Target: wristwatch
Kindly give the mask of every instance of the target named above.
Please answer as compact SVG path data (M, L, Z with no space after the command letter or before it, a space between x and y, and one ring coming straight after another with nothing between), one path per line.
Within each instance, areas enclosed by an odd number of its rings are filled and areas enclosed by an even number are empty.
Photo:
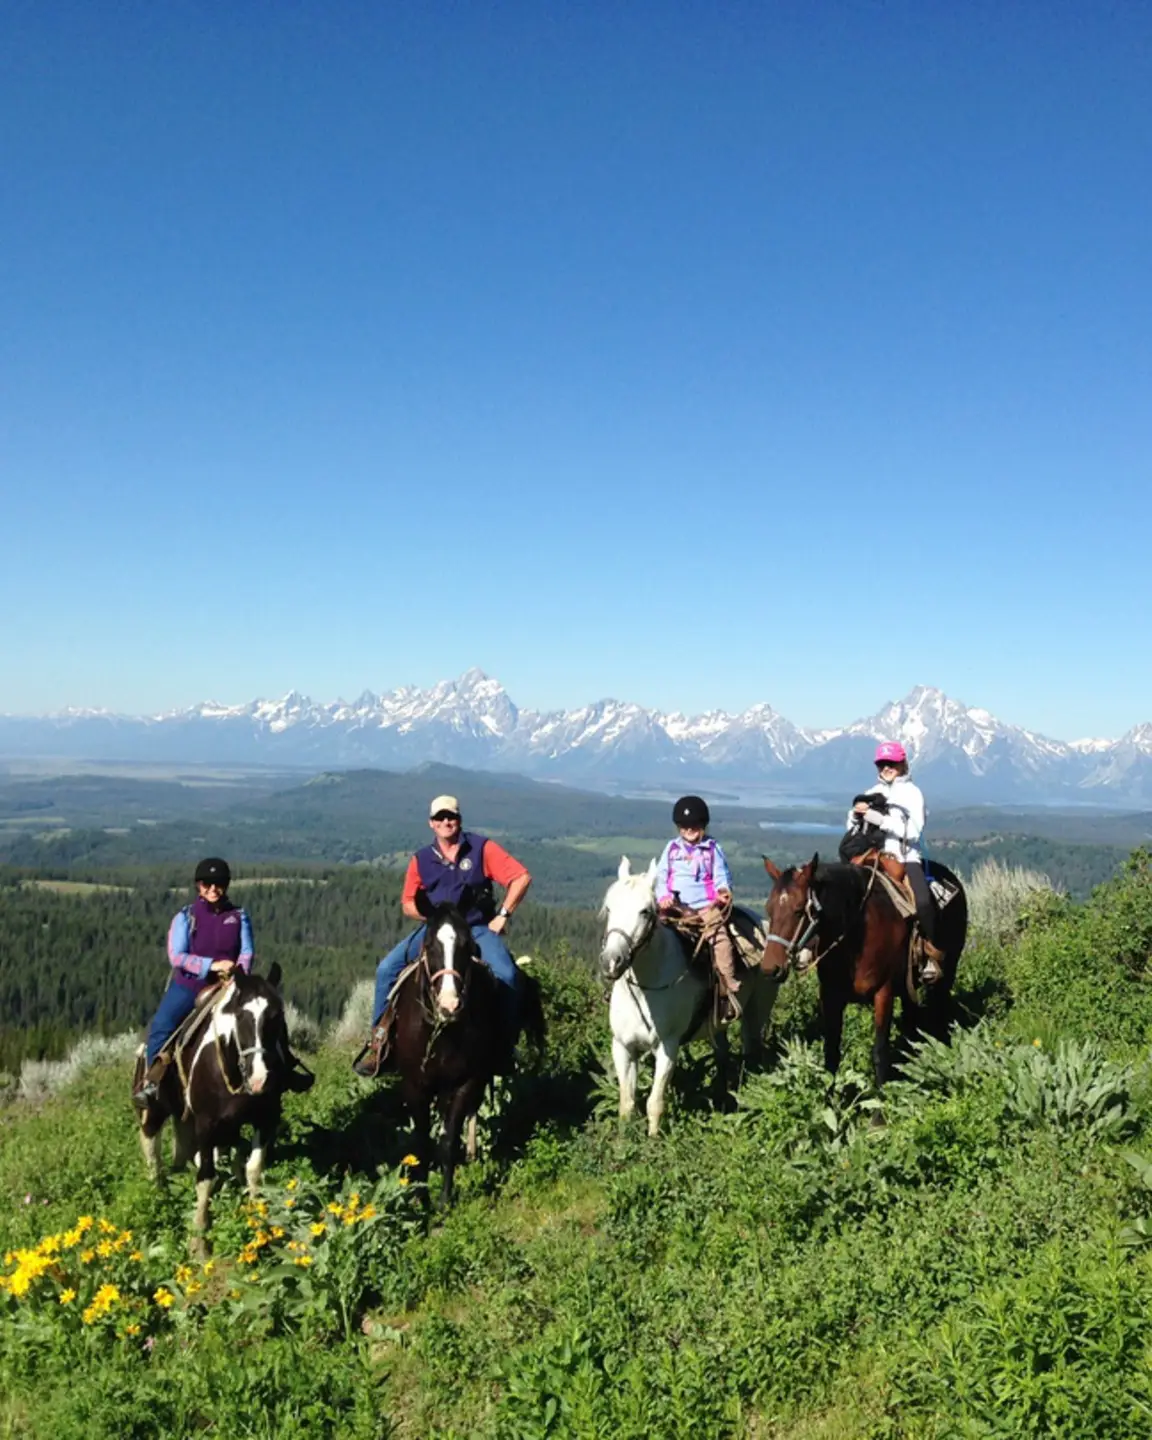
M506 906L501 906L498 911L498 916L506 919L511 917L512 912Z

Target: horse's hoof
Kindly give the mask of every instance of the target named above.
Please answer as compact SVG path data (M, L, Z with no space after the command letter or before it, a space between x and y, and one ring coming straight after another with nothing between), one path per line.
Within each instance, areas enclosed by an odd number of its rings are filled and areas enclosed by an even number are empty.
M210 1256L210 1247L206 1235L193 1233L189 1239L189 1254L191 1259L198 1263L204 1263Z
M871 1129L878 1130L886 1128L886 1120L881 1110L877 1109L872 1112L869 1123Z

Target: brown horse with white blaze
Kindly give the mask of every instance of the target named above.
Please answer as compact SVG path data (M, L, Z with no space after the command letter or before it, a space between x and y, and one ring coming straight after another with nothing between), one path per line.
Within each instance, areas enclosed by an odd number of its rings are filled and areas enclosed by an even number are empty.
M871 1005L874 1019L873 1066L877 1088L882 1087L890 1075L890 1032L896 998L902 1000L902 1021L907 1029L923 1029L943 1039L947 1032L949 997L967 932L967 902L959 879L946 867L932 861L931 873L956 890L937 918L937 943L945 955L942 978L928 988L923 1005L909 984L910 919L901 914L871 867L847 864L821 864L816 854L809 863L782 871L765 857L765 869L775 883L765 906L770 928L760 967L765 973L783 979L794 964L799 972L817 967L824 1029L824 1061L829 1072L835 1074L840 1061L844 1010L849 1003Z

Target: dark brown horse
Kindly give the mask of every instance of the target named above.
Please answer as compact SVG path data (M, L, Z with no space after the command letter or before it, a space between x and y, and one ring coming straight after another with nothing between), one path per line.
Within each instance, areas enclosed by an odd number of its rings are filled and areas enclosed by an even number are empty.
M516 1036L508 1034L502 985L482 961L469 925L457 909L449 905L431 906L423 890L417 892L417 905L426 921L425 939L416 969L396 992L393 1049L395 1067L401 1078L401 1094L413 1119L417 1165L413 1178L426 1181L430 1148L431 1108L436 1103L444 1128L441 1205L451 1205L463 1123L477 1112L492 1077L510 1069ZM535 979L520 973L520 1007L524 1026L537 1048L544 1044L544 1021Z
M210 1197L217 1177L217 1151L237 1145L242 1127L251 1126L256 1135L245 1170L249 1193L255 1196L281 1116L282 1094L288 1089L292 1066L282 999L279 992L280 965L274 964L266 977L234 970L229 981L204 1006L203 1015L190 1023L160 1083L158 1095L140 1116L141 1143L151 1175L159 1179L161 1129L170 1117L175 1128L174 1170L196 1159L197 1200L194 1228L201 1236L208 1230ZM144 1061L138 1056L138 1076Z
M774 883L766 908L770 931L761 963L762 971L783 980L793 963L801 971L814 965L818 970L826 1068L834 1075L840 1062L844 1008L850 1003L872 1005L874 1022L873 1065L877 1088L883 1087L890 1073L890 1032L896 998L902 1000L902 1022L907 1029L923 1029L943 1039L947 1032L949 997L967 932L967 903L963 888L953 873L933 860L930 867L932 876L956 887L956 893L938 915L936 942L945 955L942 978L927 989L923 1005L909 985L909 949L912 921L901 914L871 866L820 863L816 854L808 864L781 871L768 859L763 862Z

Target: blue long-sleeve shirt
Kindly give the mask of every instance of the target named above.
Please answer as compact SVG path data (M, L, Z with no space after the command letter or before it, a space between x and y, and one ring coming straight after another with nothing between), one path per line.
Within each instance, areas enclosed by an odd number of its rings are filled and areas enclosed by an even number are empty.
M719 890L731 891L732 886L729 868L722 848L713 838L707 837L694 846L677 836L667 844L657 864L656 883L656 897L658 902L678 894L681 904L692 910L700 910L717 903Z

